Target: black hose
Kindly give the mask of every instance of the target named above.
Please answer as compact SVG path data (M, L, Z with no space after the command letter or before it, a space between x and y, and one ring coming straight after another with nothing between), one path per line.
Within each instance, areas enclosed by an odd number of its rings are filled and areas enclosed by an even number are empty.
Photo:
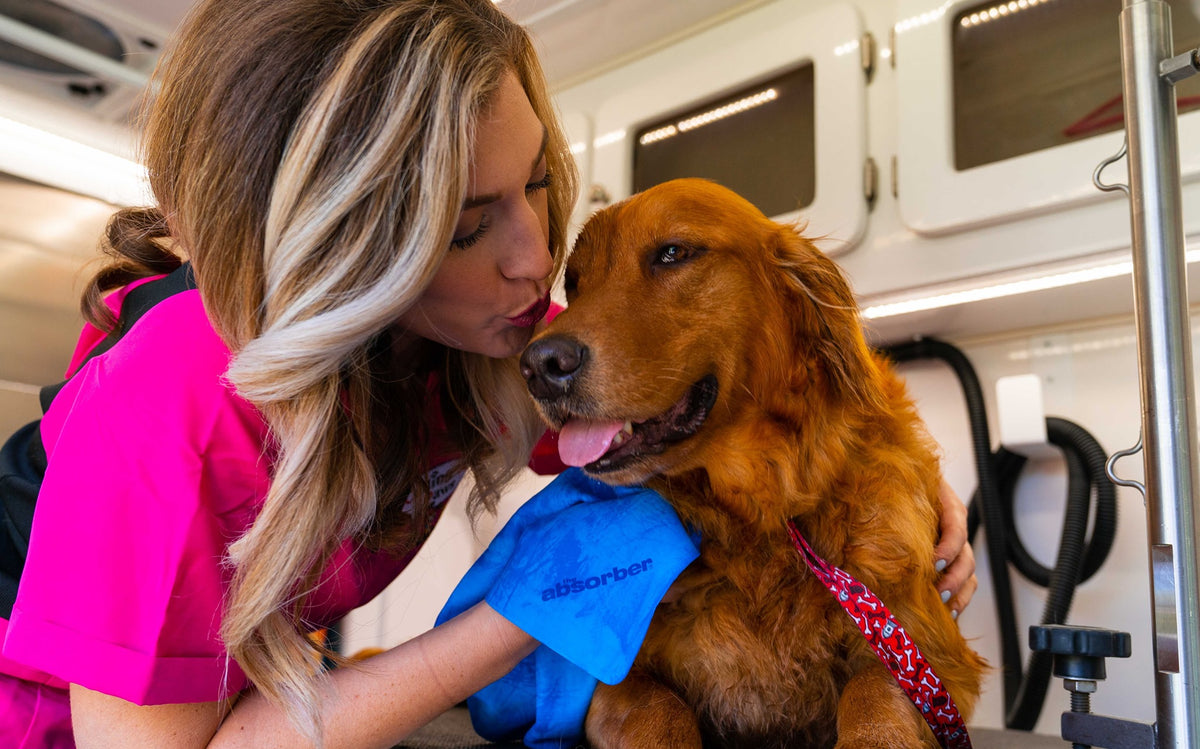
M1115 488L1105 474L1106 454L1093 437L1078 425L1060 418L1047 417L1048 440L1062 450L1068 469L1068 497L1057 560L1052 570L1042 566L1026 551L1015 528L1012 498L1025 458L1002 448L992 453L983 397L976 373L963 353L949 344L928 338L884 349L884 353L899 363L927 357L941 359L955 371L963 390L970 424L978 487L969 505L968 531L972 541L982 517L995 599L1001 644L1002 675L1007 728L1032 731L1040 714L1051 675L1051 658L1045 653L1032 653L1028 668L1023 667L1007 561L1011 560L1020 573L1034 583L1049 588L1041 624L1064 624L1077 585L1100 569L1112 546L1116 525ZM1092 486L1096 486L1097 510L1091 541L1086 540Z
M1107 478L1105 464L1108 456L1091 434L1073 422L1054 417L1047 417L1047 432L1050 443L1059 447L1069 459L1076 454L1083 462L1077 484L1068 483L1068 503L1077 502L1087 504L1092 486L1097 490L1096 512L1091 539L1084 546L1079 582L1087 581L1097 572L1107 557L1114 541L1117 522L1116 488ZM1014 566L1026 579L1042 587L1050 587L1050 578L1053 571L1037 562L1025 548L1015 530L1011 501L1005 501L1007 536L1009 544L1008 555ZM1011 497L1021 465L1017 465L1015 469L1000 469L1002 496ZM1006 473L1011 470L1014 477L1005 485ZM1009 452L1002 448L997 452Z

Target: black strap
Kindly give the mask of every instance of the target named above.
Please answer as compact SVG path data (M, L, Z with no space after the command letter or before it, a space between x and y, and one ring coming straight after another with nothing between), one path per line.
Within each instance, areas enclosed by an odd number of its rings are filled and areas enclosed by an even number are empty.
M184 263L177 269L164 277L144 283L133 289L127 294L123 302L117 324L111 332L86 356L77 369L82 367L83 363L110 350L116 343L143 315L160 302L178 293L197 287L190 263ZM66 384L67 379L58 383L42 388L39 395L43 413L47 412L53 400Z

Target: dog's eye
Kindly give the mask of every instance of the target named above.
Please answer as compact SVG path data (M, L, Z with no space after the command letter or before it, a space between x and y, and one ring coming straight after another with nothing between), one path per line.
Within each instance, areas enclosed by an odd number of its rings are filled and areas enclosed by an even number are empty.
M578 274L569 269L565 273L563 282L565 295L573 296L577 289L578 283Z
M655 263L659 265L663 265L675 263L686 259L690 254L688 250L680 245L671 244L660 248L655 259Z

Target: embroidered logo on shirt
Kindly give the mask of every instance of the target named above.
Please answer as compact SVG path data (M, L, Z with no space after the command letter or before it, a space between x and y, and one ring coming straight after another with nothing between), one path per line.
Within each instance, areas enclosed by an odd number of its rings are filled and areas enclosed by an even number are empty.
M542 593L542 601L548 601L606 586L610 583L620 582L642 573L650 571L653 561L651 557L640 562L636 562L626 567L614 566L611 571L605 572L598 576L583 578L565 578L561 581L556 583L553 588L547 588Z
M432 507L437 507L445 503L452 495L462 479L464 472L456 469L458 465L457 461L451 460L436 466L427 473L426 477L429 487ZM404 512L412 514L413 509L413 499L410 493L403 508Z

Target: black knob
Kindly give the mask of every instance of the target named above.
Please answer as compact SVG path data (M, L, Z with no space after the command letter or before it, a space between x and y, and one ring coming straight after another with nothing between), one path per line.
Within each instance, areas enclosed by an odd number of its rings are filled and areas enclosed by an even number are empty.
M1106 679L1105 657L1129 657L1131 653L1131 639L1129 633L1092 627L1074 627L1063 625L1030 626L1029 633L1029 646L1034 651L1054 654L1053 672L1056 677L1069 679L1095 681Z

